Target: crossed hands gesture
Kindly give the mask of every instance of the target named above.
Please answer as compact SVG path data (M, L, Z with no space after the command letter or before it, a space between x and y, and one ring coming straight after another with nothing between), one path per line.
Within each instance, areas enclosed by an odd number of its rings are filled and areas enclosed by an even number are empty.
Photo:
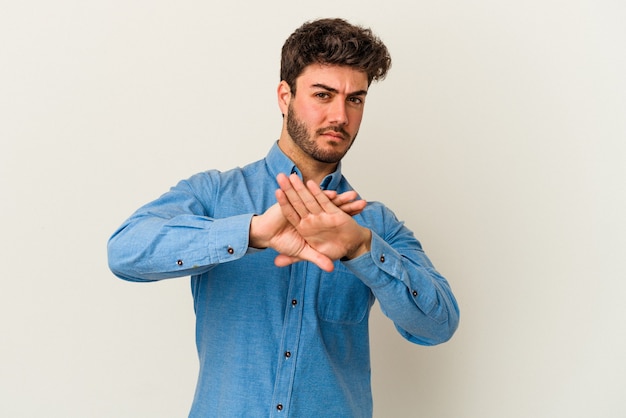
M277 203L271 206L264 214L252 217L250 229L250 246L257 248L273 248L280 254L274 259L277 266L282 267L301 261L310 261L322 269L329 272L333 270L335 260L343 258L352 259L370 250L371 230L361 226L351 217L362 211L366 205L365 200L355 200L358 194L354 191L338 194L334 191L322 191L314 181L309 180L306 185L295 173L288 177L281 173L276 177L280 188L276 190Z

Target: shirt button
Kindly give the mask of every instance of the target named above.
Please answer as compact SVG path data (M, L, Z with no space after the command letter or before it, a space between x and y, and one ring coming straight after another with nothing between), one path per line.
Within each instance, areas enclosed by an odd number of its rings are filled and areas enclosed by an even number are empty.
M418 296L418 292L415 290L413 290L412 293L413 296L416 297Z
M382 255L380 257L380 262L383 263L385 262L385 257L386 256Z
M284 355L285 355L286 358L290 358L291 357L291 353L290 351L286 351Z
M276 407L278 411L282 411L283 409L283 405L279 403Z
M297 304L298 303L296 299L293 299L291 302L292 306L294 306L294 308Z
M234 253L234 249L232 247L228 247L227 252L232 255Z
M178 260L176 261L178 262L176 262L178 266L182 266L183 265L183 261L180 259Z

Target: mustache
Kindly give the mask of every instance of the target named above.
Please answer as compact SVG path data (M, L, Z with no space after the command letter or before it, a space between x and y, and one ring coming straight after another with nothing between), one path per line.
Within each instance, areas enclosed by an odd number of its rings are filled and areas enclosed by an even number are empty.
M330 131L338 133L345 139L349 138L349 134L340 126L329 126L331 127L317 129L316 134L318 135L322 135Z

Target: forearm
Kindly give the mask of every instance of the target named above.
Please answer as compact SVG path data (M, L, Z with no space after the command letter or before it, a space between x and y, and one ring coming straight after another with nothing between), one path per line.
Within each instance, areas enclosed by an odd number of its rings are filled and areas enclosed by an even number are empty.
M396 250L377 235L372 234L371 251L352 260L344 261L344 264L370 288L378 300L382 310L395 324L402 335L412 342L424 345L433 345L447 341L453 334L458 326L459 316L458 306L447 282L434 268L417 243L417 248L403 248Z
M108 257L110 270L120 278L132 281L151 281L202 273L217 264L235 260L243 256L248 251L248 233L251 215L240 215L218 220L202 216L188 214L165 218L146 213L131 217L110 239L108 245Z

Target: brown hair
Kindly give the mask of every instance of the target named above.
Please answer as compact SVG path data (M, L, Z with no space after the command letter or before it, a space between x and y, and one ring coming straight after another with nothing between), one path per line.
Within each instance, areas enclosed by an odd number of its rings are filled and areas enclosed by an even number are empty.
M295 81L307 66L314 63L347 66L357 69L366 73L368 78L368 86L374 80L382 80L386 75L391 65L391 57L386 47L380 39L372 33L371 29L353 25L342 19L335 18L333 19L322 19L305 23L292 34L285 42L282 48L280 78L287 82L294 95L296 85Z

